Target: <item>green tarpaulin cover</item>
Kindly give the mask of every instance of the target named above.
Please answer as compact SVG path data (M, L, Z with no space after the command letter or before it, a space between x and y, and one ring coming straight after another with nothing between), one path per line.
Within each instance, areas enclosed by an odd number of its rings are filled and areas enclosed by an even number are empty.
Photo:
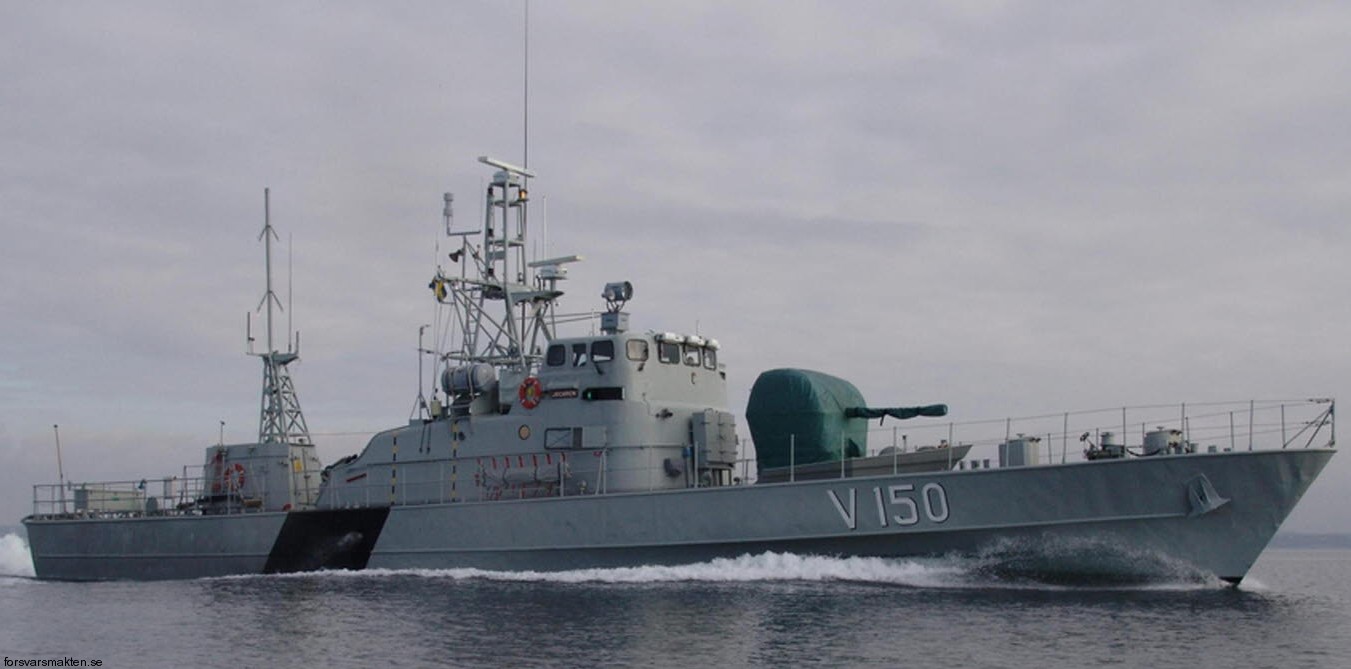
M844 415L847 408L865 406L864 398L853 384L840 378L809 370L784 368L767 371L759 376L752 388L746 413L760 469L840 460L842 447L848 458L864 454L867 438L867 422L865 418L851 418ZM795 443L795 450L790 453L790 443Z
M890 416L901 420L921 416L945 416L948 408L943 404L912 407L870 408L857 388L849 381L816 371L785 368L763 372L753 384L746 413L756 453L758 469L784 467L839 460L843 457L858 457L866 453L868 420Z

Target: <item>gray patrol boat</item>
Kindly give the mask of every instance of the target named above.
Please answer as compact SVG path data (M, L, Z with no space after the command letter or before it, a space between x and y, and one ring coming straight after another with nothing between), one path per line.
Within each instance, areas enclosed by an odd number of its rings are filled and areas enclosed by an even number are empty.
M493 169L480 225L457 231L446 194L444 220L449 248L429 285L441 312L434 352L439 388L419 396L409 423L375 434L363 451L324 467L316 455L287 366L298 358L298 338L279 351L271 339L270 221L262 234L268 245L267 334L258 442L208 446L202 465L147 480L34 486L34 513L24 519L38 579L169 579L333 569L479 568L493 570L544 570L689 563L767 552L888 558L949 555L1050 579L1146 578L1186 570L1239 582L1335 451L1334 404L1327 399L1140 407L966 423L943 421L946 405L871 408L851 382L800 368L765 371L755 382L746 414L752 444L743 442L728 406L725 365L718 341L699 334L631 331L625 307L634 290L626 281L604 287L604 312L569 315L554 312L572 256L532 259L528 254L529 170L485 157L479 160ZM563 337L558 326L599 317L599 334Z

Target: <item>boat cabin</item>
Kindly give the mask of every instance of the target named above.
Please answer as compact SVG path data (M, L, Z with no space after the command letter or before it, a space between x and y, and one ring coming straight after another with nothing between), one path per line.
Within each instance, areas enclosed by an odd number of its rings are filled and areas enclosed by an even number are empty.
M429 416L375 436L360 456L334 464L329 473L321 506L370 505L387 501L397 504L442 501L469 501L732 485L738 455L735 419L727 409L726 375L716 339L667 332L629 333L620 321L599 335L555 339L548 344L535 370L505 369L480 362L446 369L441 378L446 402L433 401Z

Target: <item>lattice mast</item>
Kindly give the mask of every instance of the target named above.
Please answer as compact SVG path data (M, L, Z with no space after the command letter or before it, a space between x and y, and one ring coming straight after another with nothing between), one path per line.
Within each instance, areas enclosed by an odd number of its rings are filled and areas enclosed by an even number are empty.
M258 354L252 351L253 336L249 333L250 353L263 361L263 383L261 400L258 443L308 444L312 442L287 365L299 359L299 336L297 332L293 343L289 333L287 339L288 347L286 353L279 352L274 345L273 313L275 309L285 311L272 288L272 264L271 241L278 238L270 222L270 189L265 189L265 225L258 238L265 243L266 275L266 291L256 311L261 311L266 305L266 351Z
M556 285L568 275L563 265L582 259L576 255L528 262L526 254L528 246L528 193L525 180L534 176L529 170L483 156L478 161L498 169L487 188L483 224L478 230L450 231L449 204L447 208L447 235L461 239L460 247L448 254L451 261L459 265L458 277L439 268L430 285L440 303L451 307L455 327L460 332L459 343L443 356L448 364L485 363L508 369L527 370L537 366L547 342L553 338L557 318L552 307L563 293Z

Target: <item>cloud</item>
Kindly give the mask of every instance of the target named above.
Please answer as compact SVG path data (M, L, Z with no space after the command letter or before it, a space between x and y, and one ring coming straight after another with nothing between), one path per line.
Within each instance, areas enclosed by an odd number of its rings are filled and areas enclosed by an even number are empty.
M1351 321L1339 301L1347 286L1348 132L1346 9L1334 6L1046 4L608 3L531 5L530 165L542 174L532 191L553 252L586 254L567 287L565 310L595 310L604 281L633 279L635 328L702 332L722 340L736 412L759 370L793 364L852 378L871 400L947 401L965 417L1033 413L1126 403L1341 393L1350 370L1340 342ZM271 187L279 281L293 252L296 324L306 358L294 368L301 402L316 433L372 431L402 421L416 394L416 328L432 318L427 292L444 191L456 192L458 226L475 222L486 175L476 155L522 160L520 9L498 3L406 3L375 7L357 4L9 4L0 9L0 155L0 226L3 233L0 414L14 448L0 513L23 514L32 473L47 467L44 443L54 422L79 442L114 444L128 470L195 458L226 420L229 439L247 439L255 428L258 370L244 352L243 317L262 297L262 188ZM1351 471L1337 462L1310 495L1308 527L1348 528L1327 496ZM360 436L336 436L321 448L328 462L360 447Z

